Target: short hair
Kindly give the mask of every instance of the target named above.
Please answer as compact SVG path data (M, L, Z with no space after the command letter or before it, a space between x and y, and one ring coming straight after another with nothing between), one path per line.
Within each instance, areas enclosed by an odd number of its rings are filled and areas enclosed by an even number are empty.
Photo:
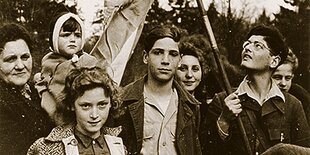
M287 57L288 49L284 40L284 38L277 28L273 27L266 26L262 25L259 25L250 30L250 31L248 34L246 39L248 39L253 35L257 35L264 36L264 40L266 41L268 46L271 50L271 53L275 55L279 55L281 59L281 60L278 66L283 63L283 62L286 58Z
M65 123L70 123L77 120L75 114L71 109L74 105L74 103L78 97L82 96L86 91L98 87L103 88L106 96L110 97L111 101L111 107L109 116L114 118L119 116L119 107L121 103L120 90L116 83L111 79L107 72L105 68L96 66L92 68L87 68L85 67L73 69L68 75L65 80L65 87L64 91L59 99L58 98L59 103L56 108L57 108L56 114L61 117Z
M165 38L167 37L172 39L176 42L178 42L180 41L181 31L180 32L179 28L170 26L158 26L154 28L150 31L146 37L144 42L145 50L148 53L152 48L155 42L160 39Z
M283 61L282 65L283 64L288 64L292 66L292 69L293 73L297 70L298 66L298 59L297 57L289 47L287 58Z
M29 32L22 26L16 23L4 23L0 28L0 49L2 49L3 49L6 43L11 41L15 41L21 39L25 41L29 48L31 52L33 48L33 41ZM2 50L0 50L1 53Z

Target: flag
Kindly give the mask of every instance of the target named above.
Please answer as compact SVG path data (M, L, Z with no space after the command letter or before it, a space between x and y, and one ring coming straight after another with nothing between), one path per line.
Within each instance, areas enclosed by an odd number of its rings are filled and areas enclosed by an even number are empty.
M109 73L113 80L119 84L120 84L126 65L130 57L131 56L141 34L146 16L154 0L106 0L106 5L112 4L118 9L113 12L111 19L106 26L102 35L90 53L90 54L94 56L101 62L109 64L113 72L109 72Z

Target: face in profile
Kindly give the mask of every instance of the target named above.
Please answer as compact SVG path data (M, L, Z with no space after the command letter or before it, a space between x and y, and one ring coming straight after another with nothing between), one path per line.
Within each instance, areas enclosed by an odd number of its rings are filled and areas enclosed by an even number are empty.
M73 32L69 31L64 31L64 30L62 27L59 34L58 43L58 49L60 53L67 56L71 56L81 50L82 46L82 34L80 28L77 29Z
M291 86L293 77L294 77L292 66L289 64L281 64L276 70L273 75L272 77L273 79L281 90L288 92Z
M150 53L144 53L144 57L143 61L148 65L148 70L149 76L153 79L157 81L164 82L170 81L173 78L177 68L178 62L179 64L180 56L178 47L178 43L173 40L173 39L167 37L158 40L155 42L152 48L149 52Z
M179 61L179 66L177 72L176 71L177 79L180 83L187 91L192 92L194 91L199 84L201 80L202 76L202 73L201 66L199 62L197 57L190 55L186 55L182 56L180 63Z
M1 79L5 81L6 83L11 84L18 86L22 86L26 84L26 83L30 78L32 70L32 57L30 53L30 50L27 44L24 40L20 39L17 40L8 42L4 45L4 49L0 52L0 75Z
M92 89L91 89L84 92L84 94L76 99L73 110L75 111L77 124L76 126L77 130L86 135L90 137L95 138L99 137L101 128L105 123L107 120L111 106L111 100L109 96L106 96L105 91L102 87L97 87Z

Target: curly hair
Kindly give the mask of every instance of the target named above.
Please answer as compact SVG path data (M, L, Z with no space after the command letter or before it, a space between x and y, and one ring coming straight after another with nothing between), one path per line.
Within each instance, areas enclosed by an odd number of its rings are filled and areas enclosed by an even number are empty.
M92 68L78 68L71 71L66 78L65 83L65 88L59 100L60 102L56 108L56 115L60 116L64 123L70 123L76 121L75 114L71 109L74 105L77 98L83 95L85 91L95 88L100 87L104 89L105 95L110 97L111 101L111 107L109 115L109 118L117 118L120 114L119 107L121 103L121 93L120 89L114 81L110 77L107 73L105 68L97 66Z
M290 64L292 67L293 74L295 72L298 67L298 59L291 49L289 48L288 54L286 59L284 60L282 64Z

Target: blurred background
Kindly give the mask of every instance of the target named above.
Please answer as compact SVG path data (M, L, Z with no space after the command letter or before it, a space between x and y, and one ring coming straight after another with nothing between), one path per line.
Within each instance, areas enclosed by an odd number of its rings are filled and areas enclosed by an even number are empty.
M310 91L310 67L309 63L310 59L310 0L211 0L203 0L214 32L216 40L220 47L220 54L226 58L232 64L238 66L240 62L240 57L241 47L245 36L252 27L259 24L272 25L278 28L284 36L288 44L299 59L299 67L295 75L294 81ZM49 24L50 20L61 7L65 7L69 10L78 14L83 20L87 30L87 42L84 48L86 52L90 51L100 36L110 13L103 0L0 0L0 22L17 22L25 26L33 35L36 44L33 52L33 56L35 60L34 69L34 73L39 72L42 58L49 50L48 38ZM202 19L195 0L154 0L152 7L149 11L147 16L142 34L133 54L128 63L122 81L123 86L143 75L145 71L142 61L142 53L143 47L142 42L146 33L157 24L169 24L177 26L183 29L184 34L207 34L204 27Z

